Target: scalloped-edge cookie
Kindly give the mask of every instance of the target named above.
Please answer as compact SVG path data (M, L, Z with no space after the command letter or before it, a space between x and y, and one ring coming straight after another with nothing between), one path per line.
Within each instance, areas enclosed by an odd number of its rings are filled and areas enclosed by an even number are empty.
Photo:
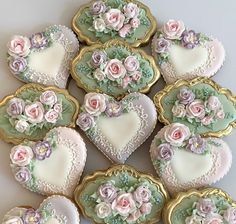
M178 192L188 190L192 188L198 188L210 185L218 181L229 172L232 162L232 154L228 145L222 139L210 137L208 138L204 138L197 134L191 133L188 127L179 123L173 123L166 126L159 131L152 142L150 152L152 162L159 176L164 182L170 193L175 194Z
M165 224L190 224L194 223L199 224L205 223L214 224L218 224L222 223L227 224L231 224L235 223L236 215L236 204L229 194L220 189L214 188L206 188L198 191L194 189L184 193L179 193L175 198L168 202L168 203L164 210L163 220Z
M154 104L153 103L150 98L143 94L139 93L131 93L118 102L112 97L105 94L95 93L89 93L85 95L84 102L80 110L80 113L77 120L77 124L80 128L103 154L112 161L118 163L124 163L131 154L150 136L154 129L156 124L157 116Z
M106 1L102 0L96 1L94 0L89 3L81 6L79 10L73 19L72 24L72 28L77 34L80 41L83 42L85 41L88 45L92 45L96 43L104 43L111 39L117 39L124 40L132 46L137 47L142 44L148 43L149 40L156 30L157 25L155 19L151 13L148 7L142 3L138 1L120 0L112 0Z
M77 118L79 109L79 103L74 97L70 95L68 91L64 89L60 89L56 87L47 87L37 84L26 84L15 91L14 94L6 96L5 98L0 101L0 112L2 116L0 118L0 136L2 140L15 144L18 144L26 139L34 141L41 140L49 130L55 127L61 126L74 127L76 118Z
M163 185L159 180L154 178L150 175L142 173L129 166L123 165L116 165L104 171L98 171L84 178L82 183L77 188L74 196L76 202L84 216L90 218L95 223L107 224L114 223L131 224L140 223L152 224L156 223L160 220L163 208L169 198L168 194Z
M196 33L195 31L187 29L182 21L170 20L163 25L163 26L157 33L154 37L152 43L152 53L154 58L159 65L161 73L165 81L169 84L181 79L189 80L198 77L210 77L214 75L221 67L225 59L225 51L223 45L216 39L212 37L209 37L201 33Z
M211 79L199 77L192 80L178 80L176 83L168 85L154 96L154 102L157 109L159 121L167 125L176 122L182 123L188 126L194 132L205 136L220 137L230 134L233 129L236 125L236 98L229 89L223 88Z
M75 35L72 30L64 26L60 25L54 25L47 28L42 32L38 32L29 37L18 35L13 35L7 45L8 51L8 62L9 68L12 74L18 79L24 82L29 83L36 83L43 84L49 86L56 86L60 88L65 88L66 86L69 75L69 68L71 61L75 56L79 49L79 43Z
M72 201L63 196L54 195L47 198L40 204L39 208L35 210L35 209L30 206L22 206L16 207L10 210L4 217L1 224L29 224L39 223L48 224L80 224L80 219L78 211L76 207Z
M102 44L95 44L91 46L83 48L78 56L73 60L71 72L73 77L77 83L78 86L88 92L97 91L108 94L117 98L120 98L132 92L138 92L147 93L154 84L156 83L160 76L159 71L152 57L149 56L142 50L130 47L128 44L122 41L112 40Z
M48 132L43 140L38 142L26 141L23 142L19 145L12 147L10 155L12 172L13 172L15 178L21 185L30 190L45 195L60 194L71 197L75 188L79 182L81 176L85 165L87 154L87 150L84 142L79 133L73 129L65 127L57 127Z

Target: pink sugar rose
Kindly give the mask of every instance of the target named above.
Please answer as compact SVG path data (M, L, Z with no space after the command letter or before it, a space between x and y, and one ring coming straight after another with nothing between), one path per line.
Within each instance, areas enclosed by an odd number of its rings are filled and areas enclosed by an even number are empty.
M145 215L147 215L151 213L152 207L152 203L148 202L149 203L143 203L140 208L141 213Z
M220 110L216 112L215 117L218 119L224 119L225 118L225 114L223 110Z
M132 72L136 71L140 68L140 64L138 60L135 56L129 56L125 59L124 64L124 65L127 71Z
M50 110L46 112L45 116L44 116L46 121L50 123L51 123L55 124L59 118L59 113L53 109L50 109Z
M131 28L132 28L130 24L125 24L119 31L119 36L123 38L124 38L128 35L131 30Z
M213 116L209 115L207 116L205 116L205 117L201 119L201 123L206 126L211 124L213 121Z
M104 19L105 23L107 26L108 27L113 29L117 31L118 31L122 28L124 23L125 17L122 12L118 9L110 9L106 14L105 12Z
M139 71L134 71L131 75L132 80L137 82L141 79L142 75L142 72L138 70Z
M117 79L123 78L126 74L126 70L124 66L120 60L116 59L111 59L107 64L105 68L105 72L108 78L109 79L113 81Z
M20 145L16 146L11 149L10 158L12 163L17 165L20 166L27 166L29 164L33 157L33 153L32 149L28 146L23 145Z
M208 215L204 221L204 224L223 224L223 220L221 216L217 214L209 215L208 213Z
M131 78L129 76L125 76L122 81L122 88L126 88L131 81Z
M165 23L162 30L164 35L167 39L180 39L181 36L185 29L184 23L181 21L174 20L170 20L166 23Z
M57 96L54 91L49 90L44 92L40 95L40 101L41 103L46 105L53 106L57 101Z
M36 102L29 105L27 105L25 106L25 110L24 112L27 117L29 122L32 123L39 123L43 121L44 117L44 108L41 102Z
M61 113L63 111L62 104L61 103L57 103L53 106L53 110L57 112L57 113Z
M138 17L139 13L139 9L137 5L133 3L129 3L123 7L124 15L128 18L134 18Z
M141 216L142 215L139 209L137 210L128 216L126 220L128 223L136 223L136 222Z
M203 217L205 217L210 214L214 212L215 212L216 208L214 203L211 199L207 198L205 199L200 199L196 206L197 210L197 214L198 214Z
M106 100L104 95L103 94L95 93L88 93L85 95L84 102L84 107L87 112L91 115L96 116L100 115L101 113L105 111L106 107Z
M137 18L133 18L130 22L131 27L134 29L138 28L140 24L140 20Z
M186 107L187 116L190 118L197 118L202 119L205 115L205 109L204 102L202 100L198 99L195 100L188 105Z
M223 216L226 221L230 224L236 224L236 209L232 207L230 207L225 211Z

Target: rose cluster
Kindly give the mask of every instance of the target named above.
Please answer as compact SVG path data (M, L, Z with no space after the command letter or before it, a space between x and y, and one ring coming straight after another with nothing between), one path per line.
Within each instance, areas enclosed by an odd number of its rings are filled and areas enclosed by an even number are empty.
M173 156L174 152L176 148L185 146L187 150L189 150L194 153L198 154L202 154L206 152L207 146L206 140L199 135L191 135L190 131L188 127L182 124L178 123L173 123L165 128L163 135L163 139L161 139L161 142L163 142L156 147L154 158L162 162L166 162L171 160Z
M213 200L209 198L205 198L199 200L194 207L193 211L191 216L187 217L185 221L186 224L194 224L192 223L199 224L221 224L225 223L230 224L236 224L236 209L232 207L227 208L226 210L218 212L221 209L217 209L217 208Z
M140 69L140 64L138 59L134 56L129 56L124 59L124 61L121 61L117 59L107 59L107 56L105 52L101 51L96 51L92 54L91 61L91 65L95 70L93 73L94 78L99 81L106 79L117 82L122 88L126 88L132 81L137 83L140 79L142 75L142 73Z
M14 97L9 102L6 110L9 117L10 123L14 126L17 131L21 133L25 133L29 132L31 127L35 126L42 123L50 123L55 124L60 117L62 112L62 104L58 102L57 96L54 91L45 91L40 95L39 100L34 102L24 101L23 99Z
M103 113L110 117L115 117L120 116L123 110L122 103L118 102L115 101L110 99L103 94L95 93L89 93L85 95L84 101L82 109L83 109L83 112L79 114L79 116L76 123L83 131L86 131L94 127L96 117Z
M133 192L128 191L128 193L121 189L116 188L113 183L107 182L99 187L96 195L97 199L97 204L95 208L96 213L99 218L104 219L110 217L119 215L124 220L128 223L133 223L137 221L141 217L150 214L152 209L152 204L150 200L152 196L150 189L146 186L142 184L132 191Z
M166 23L165 23L162 29L160 34L157 39L155 43L155 52L161 54L165 54L169 51L169 47L171 46L172 41L180 41L183 46L189 49L191 49L200 44L200 35L199 33L195 33L193 30L187 31L183 22L174 20L170 20Z
M33 34L30 38L26 37L17 35L13 36L8 44L7 43L9 57L8 59L9 63L9 67L12 73L16 75L18 75L26 71L28 65L27 58L30 53L31 49L42 49L47 47L49 42L48 38L44 32L40 33Z
M11 151L10 156L11 162L15 172L15 178L18 182L23 183L28 183L31 179L32 178L30 168L30 163L31 163L33 159L42 160L49 158L52 152L51 144L47 141L40 141L36 143L31 147L26 145L19 145L12 148Z
M140 11L139 7L135 4L130 2L130 3L123 5L123 6L122 10L113 8L107 7L103 1L97 1L92 4L91 8L91 12L93 16L93 28L97 32L109 33L115 31L120 37L124 38L130 33L134 30L138 28L140 24L139 15L139 11Z
M210 96L207 100L196 99L195 95L190 89L186 88L181 88L177 96L178 100L176 101L174 106L172 108L172 112L174 117L187 119L189 121L193 120L200 123L201 124L206 126L212 124L215 120L220 119L218 120L224 119L225 115L224 112L223 107L218 97L214 96Z
M31 208L29 209L27 209L23 214L19 214L22 216L19 216L9 217L9 219L2 223L5 224L40 224L43 217L41 213Z

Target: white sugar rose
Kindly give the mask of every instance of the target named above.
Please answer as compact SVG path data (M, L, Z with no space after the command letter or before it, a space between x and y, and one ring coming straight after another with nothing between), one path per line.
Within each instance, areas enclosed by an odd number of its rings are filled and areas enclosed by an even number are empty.
M194 215L187 217L185 220L185 224L202 224L202 220L203 222L202 218L196 215Z
M208 99L207 104L208 109L213 110L211 111L215 111L217 110L221 107L221 103L218 98L219 97L214 96L210 96Z
M101 69L97 68L94 72L93 74L94 78L100 81L104 79L106 76L106 75Z
M104 202L100 202L102 203L97 204L95 208L95 210L97 214L98 217L102 219L103 219L109 216L112 212L111 204Z
M180 39L181 36L185 29L184 23L181 21L173 20L169 20L168 22L164 24L163 28L162 32L163 31L164 36L168 39Z
M129 3L123 7L124 15L128 18L133 18L138 17L139 13L139 9L137 5L133 3Z
M124 65L127 71L132 72L136 71L138 70L140 66L139 62L137 58L133 56L129 56L125 59L124 64Z
M105 30L106 26L105 22L102 18L98 18L93 21L93 25L94 29L98 32L103 32Z
M122 12L118 9L111 9L106 13L104 15L104 20L106 24L108 27L113 29L117 31L121 29L122 28L124 23L125 17Z
M190 131L188 127L182 124L178 123L174 123L166 127L164 134L164 139L172 145L178 147L182 145L184 141L188 139L190 136Z
M36 102L29 105L27 105L25 106L25 110L24 112L27 117L29 122L32 123L39 123L43 121L44 117L44 108L42 104L43 103L38 102Z
M202 119L205 115L205 109L204 102L202 100L198 99L195 100L188 105L187 104L186 111L188 113L186 113L188 117L193 118L195 117L196 118Z
M112 203L112 209L116 211L122 216L126 217L130 214L134 212L136 209L136 207L135 202L131 193L122 193L124 194L120 194Z
M185 106L182 104L178 104L180 105L174 105L172 108L172 110L173 116L178 117L180 118L185 117L186 113Z
M59 113L53 109L50 109L50 110L46 112L45 116L44 116L46 121L50 123L51 123L55 124L59 118Z
M29 129L29 123L27 121L23 120L17 120L15 123L15 128L18 132L23 133Z
M51 91L50 90L43 92L40 96L40 102L46 105L53 106L57 101L57 97L54 91Z
M111 59L107 64L105 68L105 72L108 78L109 79L113 81L117 79L122 78L126 75L126 70L121 61L117 59Z
M105 111L106 107L106 100L104 95L103 94L95 93L89 93L85 95L84 102L84 107L86 111L90 114L94 116L98 116L99 115L103 112Z
M145 215L147 215L151 213L152 207L152 203L148 202L149 203L143 203L141 207L140 208L141 213Z
M221 215L215 214L211 215L208 215L204 221L203 223L206 224L223 224L223 220Z
M16 146L11 149L10 158L12 163L17 165L20 166L27 166L29 164L33 157L33 153L32 149L28 146L23 145L20 145Z
M17 217L11 217L7 220L2 223L3 224L23 224L23 220L19 217L15 216Z
M144 202L149 202L149 201L151 197L151 192L148 187L144 186L140 186L133 192L133 196L135 200L136 201L140 204L142 204Z
M16 35L14 36L13 36L8 44L7 44L9 56L10 55L14 57L14 56L25 57L30 53L30 49L31 45L29 38L17 35Z
M135 211L127 217L126 221L128 222L126 223L134 223L140 218L142 214L141 214L140 210L137 210Z
M12 98L8 103L7 111L8 115L10 115L12 117L18 117L16 116L21 115L24 110L25 106L25 104L24 100L23 100L19 98Z

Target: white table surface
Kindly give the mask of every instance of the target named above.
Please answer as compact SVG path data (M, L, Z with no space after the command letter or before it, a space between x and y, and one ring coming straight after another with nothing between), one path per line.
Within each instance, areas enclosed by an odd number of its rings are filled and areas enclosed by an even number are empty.
M230 89L236 95L236 78L235 74L236 68L236 63L234 62L236 50L235 37L236 33L235 29L236 19L236 5L234 0L223 1L209 0L200 0L196 1L182 0L175 1L171 0L143 0L142 2L149 6L157 19L159 25L169 19L181 19L185 22L186 26L202 32L216 37L221 40L226 50L227 56L223 67L216 75L213 79L221 85ZM23 84L12 76L8 70L6 60L6 44L10 37L15 34L30 35L35 32L44 30L46 26L54 24L62 24L70 27L72 18L83 3L88 2L85 0L44 0L38 1L22 0L18 1L14 0L1 0L0 9L0 99L13 92ZM31 205L36 208L44 197L23 188L14 179L9 166L9 153L12 145L0 141L0 221L7 211L13 207L19 205ZM148 173L155 174L149 155L149 149L150 143L154 136L162 126L159 122L154 132L144 144L127 160L127 164L133 165L140 170ZM88 156L84 172L84 175L89 174L98 169L107 168L112 164L85 138L87 144ZM215 186L219 187L231 194L234 199L236 199L236 183L235 179L236 173L236 166L234 163L229 173L221 180ZM74 81L71 81L69 87L70 92L82 102L84 92L76 87ZM230 146L233 152L233 156L236 156L235 141L236 133L234 130L231 135L223 138ZM152 89L149 95L151 97L164 86L164 82L162 78ZM82 224L91 223L82 218Z

